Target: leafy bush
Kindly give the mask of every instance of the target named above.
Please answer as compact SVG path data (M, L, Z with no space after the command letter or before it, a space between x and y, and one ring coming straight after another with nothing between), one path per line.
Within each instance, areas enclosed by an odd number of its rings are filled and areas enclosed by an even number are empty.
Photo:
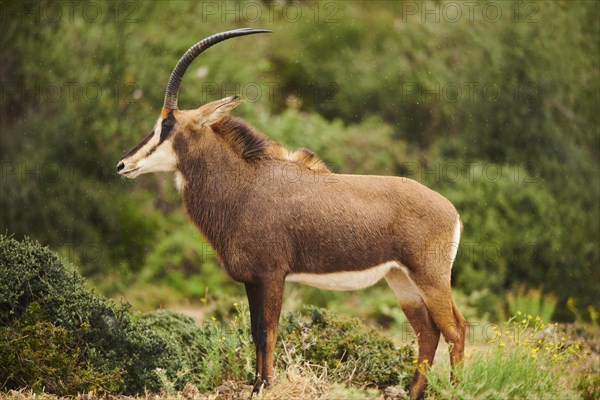
M179 361L170 356L174 348L169 342L143 325L135 322L129 314L127 305L117 306L86 288L82 277L70 266L63 263L55 253L29 240L20 242L0 234L0 324L9 326L4 334L9 336L15 327L35 330L36 323L51 339L51 347L65 350L68 354L75 355L82 375L72 377L72 382L80 382L76 387L84 387L85 374L95 378L86 384L92 385L101 377L122 371L123 385L114 380L104 386L130 393L141 392L145 389L157 390L161 387L155 369L163 367L177 370ZM49 361L43 358L33 358L36 363L33 368L40 374L46 369ZM27 313L32 306L35 311L39 308L41 319L35 322ZM15 347L7 346L2 351L19 357ZM68 350L75 339L77 343L77 353ZM16 385L23 382L10 381ZM7 385L7 389L18 388ZM57 391L64 390L55 385Z
M283 370L288 368L290 362L323 367L328 371L328 380L356 386L368 385L382 387L391 385L406 384L412 373L413 352L411 345L398 349L389 339L362 324L356 319L349 319L316 307L305 307L301 311L287 314L281 320L279 338L276 353L276 366ZM233 319L225 324L215 320L198 327L192 319L169 311L160 311L147 314L139 322L166 338L176 349L173 357L183 360L176 371L167 371L174 388L180 388L188 381L202 390L211 390L227 380L252 382L254 372L254 350L249 329L249 314L246 307L238 308Z
M272 116L260 110L253 110L247 119L271 138L284 144L291 149L306 147L313 151L326 162L331 169L336 172L370 174L395 174L399 165L410 160L406 147L406 143L394 136L394 130L392 125L384 123L378 118L373 117L356 124L346 125L340 120L329 121L319 115L302 112L290 108L277 116Z
M298 362L304 362L327 367L331 380L359 386L370 385L382 387L407 383L413 372L412 361L414 354L411 346L396 348L391 341L376 331L361 324L359 320L342 317L325 310L309 306L304 308L297 314L288 314L282 323L281 329L282 339L280 345L280 354L284 354L283 344L287 345L287 352L292 352L292 357ZM280 362L284 359L280 356Z
M212 389L218 386L226 380L245 381L250 381L254 373L254 347L251 342L247 313L238 313L230 323L222 324L215 321L201 326L197 325L192 318L169 311L157 311L143 315L139 322L142 326L157 333L173 346L172 357L181 361L178 365L165 368L164 374L175 389L182 389L186 383L191 383L204 391Z
M560 245L560 239L564 229L556 213L557 201L542 180L532 176L520 166L502 165L481 162L477 162L462 170L458 168L447 176L442 173L430 175L433 182L455 205L461 216L464 226L459 249L453 270L456 285L470 294L474 292L480 314L498 320L503 314L505 292L524 284L531 286L541 282L553 282L558 260L551 255ZM465 165L458 161L448 161L437 171L450 170L450 166ZM563 288L570 291L576 288Z
M183 219L176 224L172 224L172 230L160 238L157 243L147 255L145 265L138 277L136 285L141 286L154 283L159 283L169 287L178 292L181 297L193 300L203 299L214 291L223 294L234 294L243 295L243 286L234 282L221 267L216 253L212 248L201 236L195 228L192 223Z
M83 278L48 249L28 240L22 242L0 235L0 356L4 362L0 371L0 381L5 382L4 389L18 389L24 387L60 394L70 394L93 389L132 394L169 388L180 390L189 382L204 390L211 390L226 380L251 381L254 373L254 347L251 342L248 310L240 308L230 323L213 322L199 327L191 318L168 311L151 312L134 319L125 305L117 306L86 288ZM333 380L356 385L370 384L379 386L392 385L404 381L413 354L410 348L396 349L392 342L355 320L343 319L321 309L308 308L300 313L287 315L281 322L280 353L284 342L304 361L329 367ZM279 366L285 368L285 363L280 360Z
M116 391L123 386L122 369L116 368L111 371L101 371L82 356L83 335L89 330L89 325L83 324L76 333L57 326L45 319L38 304L33 302L23 315L9 323L0 327L0 358L3 362L0 366L0 378L5 388L28 388L34 391L42 391L63 395L93 391Z

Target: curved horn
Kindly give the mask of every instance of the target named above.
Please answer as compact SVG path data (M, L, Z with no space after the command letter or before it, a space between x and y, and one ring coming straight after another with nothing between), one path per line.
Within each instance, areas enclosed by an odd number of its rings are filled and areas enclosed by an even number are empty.
M244 28L214 34L200 41L190 48L181 58L176 65L171 74L166 89L164 101L164 107L170 109L177 109L178 97L178 93L181 80L187 69L194 59L204 51L213 45L220 42L234 37L260 33L268 33L273 31L260 29Z

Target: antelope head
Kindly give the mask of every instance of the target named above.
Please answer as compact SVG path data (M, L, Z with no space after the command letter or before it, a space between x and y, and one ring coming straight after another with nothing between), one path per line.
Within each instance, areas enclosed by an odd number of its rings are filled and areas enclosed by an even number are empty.
M207 126L216 122L225 116L240 103L238 96L233 96L207 104L197 109L191 110L177 110L179 88L183 75L193 60L205 50L217 43L234 37L260 33L271 32L267 30L260 30L248 28L243 28L212 35L197 43L188 50L179 61L172 72L166 89L163 107L159 117L153 129L139 144L126 154L122 158L117 165L117 172L125 177L135 178L143 173L177 171L178 158L173 146L174 139L179 135L186 135L186 128L192 123L196 126Z

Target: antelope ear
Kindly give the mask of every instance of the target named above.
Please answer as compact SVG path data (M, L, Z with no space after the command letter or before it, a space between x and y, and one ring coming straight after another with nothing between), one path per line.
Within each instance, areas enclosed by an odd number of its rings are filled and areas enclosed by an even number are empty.
M199 113L199 117L202 125L209 125L213 124L217 122L229 114L229 112L239 105L243 102L238 95L234 95L217 101L212 102L202 106L198 109Z

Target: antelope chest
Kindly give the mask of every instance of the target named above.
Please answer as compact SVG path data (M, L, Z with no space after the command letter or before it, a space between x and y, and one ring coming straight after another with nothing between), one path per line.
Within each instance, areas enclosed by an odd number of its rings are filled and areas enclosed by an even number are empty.
M296 282L323 289L339 291L346 291L362 289L373 285L386 275L392 269L401 269L401 264L395 261L391 261L362 270L358 271L345 271L321 274L303 273L298 273L290 274L286 277L286 281L292 282Z

